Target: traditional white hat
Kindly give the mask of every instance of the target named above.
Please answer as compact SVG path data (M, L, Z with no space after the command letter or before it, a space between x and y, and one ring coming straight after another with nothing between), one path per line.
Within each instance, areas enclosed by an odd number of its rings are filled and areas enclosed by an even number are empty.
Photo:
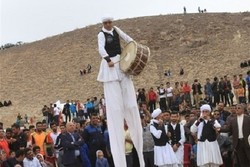
M158 108L154 110L152 114L151 113L152 118L156 118L158 116L162 113L161 109Z
M200 111L203 112L205 110L209 110L207 111L211 112L211 108L210 105L206 104L205 104L200 107Z
M104 16L106 17L102 17L102 23L105 22L109 21L113 21L115 19L113 17L109 16Z

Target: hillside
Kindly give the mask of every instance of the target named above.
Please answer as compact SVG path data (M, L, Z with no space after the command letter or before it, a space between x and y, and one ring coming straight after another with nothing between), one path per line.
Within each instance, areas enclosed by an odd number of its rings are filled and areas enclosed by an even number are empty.
M246 60L250 58L250 13L237 13L233 14L225 13L206 13L204 14L168 15L136 18L116 21L114 23L128 34L139 43L145 44L150 47L152 57L146 68L140 76L134 77L134 81L136 88L143 87L147 89L152 86L157 87L160 83L180 81L187 81L192 82L194 78L198 78L203 84L206 77L222 76L226 74L231 75L241 73L246 74L247 68L242 69L238 66L242 60ZM48 104L57 100L77 99L84 101L89 97L102 95L102 85L96 81L97 74L99 69L100 57L97 50L97 35L101 28L101 24L97 24L65 33L38 41L20 46L0 51L0 100L10 100L14 103L12 107L8 107L0 108L0 120L8 124L14 121L17 113L39 116L41 108L44 104ZM79 70L86 67L90 63L93 69L91 73L82 77L79 74ZM170 69L173 75L170 77L164 77L164 71ZM184 76L179 76L179 71L182 66L185 72Z

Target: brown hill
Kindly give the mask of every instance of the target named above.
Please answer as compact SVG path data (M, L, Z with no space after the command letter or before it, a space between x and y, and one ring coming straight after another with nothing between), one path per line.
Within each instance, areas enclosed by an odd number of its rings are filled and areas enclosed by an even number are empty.
M152 86L157 86L161 83L179 81L187 81L192 82L194 78L198 78L203 84L206 77L222 76L226 74L232 75L240 73L244 73L248 70L239 68L239 64L243 60L249 59L250 51L250 13L239 13L231 14L227 13L213 14L207 13L205 14L165 15L119 20L114 23L137 41L150 47L152 56L151 60L146 68L140 76L134 78L135 86L148 88ZM101 24L97 24L65 33L21 46L0 51L0 68L1 72L0 87L0 100L12 100L14 106L10 107L0 108L0 120L8 124L15 121L17 113L39 116L41 107L45 104L58 100L77 99L84 101L89 97L94 95L99 97L102 92L102 85L96 81L100 60L97 49L97 35L101 28ZM93 67L93 72L83 77L79 76L79 69L84 68L90 63ZM170 68L173 75L170 77L165 77L163 73ZM184 68L185 72L184 76L179 76L180 67Z

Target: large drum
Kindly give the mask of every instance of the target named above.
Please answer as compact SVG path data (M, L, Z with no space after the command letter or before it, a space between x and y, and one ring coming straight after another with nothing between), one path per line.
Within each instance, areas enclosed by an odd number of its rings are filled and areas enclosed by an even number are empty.
M146 65L149 59L150 55L150 49L146 46L139 44L133 41L129 43L128 43L121 53L120 62L120 67L123 72L129 74L129 75L133 75L135 76L140 74Z

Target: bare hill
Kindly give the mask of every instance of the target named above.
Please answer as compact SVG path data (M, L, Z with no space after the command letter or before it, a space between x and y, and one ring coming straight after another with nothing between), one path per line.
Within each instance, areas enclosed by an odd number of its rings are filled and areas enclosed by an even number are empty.
M161 83L179 81L187 81L192 82L194 78L198 78L203 84L206 77L212 78L215 76L231 75L240 73L244 73L248 70L239 68L240 61L250 59L250 13L239 13L231 14L227 13L213 14L207 13L205 14L165 15L119 20L114 23L137 41L150 47L152 56L146 68L140 76L134 78L136 88L143 87L148 88L152 86L157 86ZM14 121L18 112L25 114L39 116L40 110L43 105L58 100L77 99L84 101L89 97L94 95L99 97L102 92L102 85L96 81L97 74L99 69L100 57L97 50L97 35L101 28L101 24L97 24L65 33L21 46L0 51L0 100L12 100L14 106L10 107L0 108L0 120L8 124ZM93 65L93 73L81 77L79 74L79 69L85 68L87 64ZM170 68L173 75L170 77L165 77L163 73ZM180 67L184 68L185 73L183 76L179 76Z

